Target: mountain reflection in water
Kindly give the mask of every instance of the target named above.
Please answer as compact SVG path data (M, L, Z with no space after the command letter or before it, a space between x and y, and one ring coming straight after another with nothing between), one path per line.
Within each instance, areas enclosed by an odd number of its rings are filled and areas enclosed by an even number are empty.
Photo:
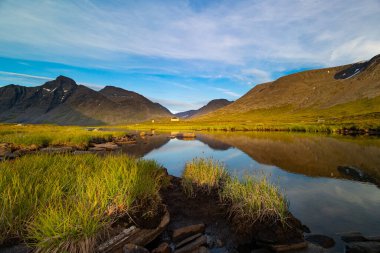
M169 139L167 134L149 137L145 140L146 144L136 145L134 149L143 152L138 155L148 159L154 159L167 168L170 174L177 176L181 176L185 163L195 157L212 157L225 163L226 167L233 173L240 175L247 173L255 173L263 171L269 175L272 181L282 189L290 203L290 209L292 213L311 229L312 233L326 234L334 238L337 243L333 251L343 251L343 245L336 233L351 231L359 231L366 235L380 235L380 167L380 138L363 137L325 136L314 135L283 133L233 133L201 134L197 133L197 139L192 141L186 141L175 139ZM143 148L138 148L139 145L143 145Z

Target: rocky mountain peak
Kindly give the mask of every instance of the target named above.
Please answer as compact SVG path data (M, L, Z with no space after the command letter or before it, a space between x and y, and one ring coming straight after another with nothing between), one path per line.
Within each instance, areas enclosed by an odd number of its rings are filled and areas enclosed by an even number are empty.
M54 80L46 82L42 87L43 88L49 91L51 91L58 88L64 90L68 91L73 89L77 87L78 86L76 82L72 79L61 75Z

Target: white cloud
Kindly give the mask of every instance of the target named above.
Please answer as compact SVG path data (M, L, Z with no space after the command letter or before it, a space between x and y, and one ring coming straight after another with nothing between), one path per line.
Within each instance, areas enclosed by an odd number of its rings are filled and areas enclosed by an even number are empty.
M215 88L215 90L219 91L231 97L237 98L241 97L241 95L234 92L228 89L222 88Z
M22 77L31 79L35 79L47 81L54 79L55 78L53 78L42 76L31 75L19 73L9 72L4 71L0 71L0 74L3 75L14 76L18 77Z
M0 15L0 40L2 47L1 54L11 57L15 56L39 59L43 57L47 60L72 61L72 58L101 60L120 57L120 54L167 58L171 59L216 61L228 64L250 66L251 59L281 62L316 63L326 65L346 63L358 59L366 59L379 52L380 32L378 28L380 3L378 0L362 0L359 5L355 0L332 0L328 2L295 0L289 1L223 1L218 5L214 4L199 11L194 9L184 1L161 1L115 2L69 1L17 1L5 0L1 2ZM355 51L345 51L339 52L339 48L354 40L361 40Z
M1 71L0 72L0 81L1 79L3 85L12 84L30 85L34 86L38 86L43 84L48 81L54 80L55 78L43 76L39 76L20 73ZM90 88L94 90L99 90L105 87L104 85L93 84L89 83L82 83L76 82L79 84L81 84Z
M195 110L200 108L208 103L210 101L202 101L190 102L186 102L181 100L171 99L159 99L151 97L147 97L154 102L160 103L162 105L168 108L176 108L176 110L171 110L171 112L175 114L176 113L191 110Z
M242 70L242 74L245 75L246 75L247 79L251 80L248 82L252 84L252 80L255 80L256 83L262 83L271 81L273 79L270 72L262 70L255 68L250 68L252 69L248 69Z

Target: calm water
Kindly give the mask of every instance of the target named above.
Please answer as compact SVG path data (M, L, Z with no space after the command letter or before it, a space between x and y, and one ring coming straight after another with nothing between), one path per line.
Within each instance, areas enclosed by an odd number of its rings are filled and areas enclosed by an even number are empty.
M290 211L306 225L310 228L313 234L323 234L334 237L338 245L332 251L342 251L343 246L336 233L355 231L359 231L366 235L380 235L380 139L366 137L316 136L282 133L261 133L239 134L230 133L226 134L207 135L199 134L195 140L188 140L168 139L166 134L146 138L145 144L137 148L130 147L124 151L155 160L167 168L170 174L177 176L181 176L185 163L195 157L212 157L223 162L230 171L238 174L264 172L270 175L272 181L280 186L284 191L290 203ZM338 166L352 166L359 169L364 173L359 177L338 169Z

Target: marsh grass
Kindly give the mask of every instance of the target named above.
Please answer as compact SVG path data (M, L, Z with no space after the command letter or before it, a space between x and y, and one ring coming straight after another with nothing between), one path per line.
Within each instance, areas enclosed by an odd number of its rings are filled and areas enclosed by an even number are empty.
M269 182L267 175L263 173L255 175L246 175L241 179L229 175L223 164L210 158L195 158L186 164L182 179L182 185L184 193L189 197L195 197L198 191L209 195L215 189L221 202L228 207L228 213L234 224L240 230L246 230L251 228L256 223L279 223L285 225L289 214L287 200L278 187Z
M261 175L246 175L241 179L234 177L227 181L220 192L220 196L223 202L228 204L229 208L228 212L235 225L237 225L243 230L248 228L252 228L255 223L274 223L279 222L285 226L289 214L288 207L288 202L277 186L270 183L266 174Z
M182 178L182 186L185 194L189 197L196 197L197 191L201 191L210 194L212 190L219 189L222 185L229 177L226 169L223 164L210 158L195 158L191 161L186 163Z
M61 145L76 146L82 148L87 146L92 140L101 138L102 139L109 140L113 137L121 136L125 134L123 131L89 131L82 127L72 126L39 125L20 125L22 126L11 124L0 124L0 143L10 143L15 145L26 146L34 145L39 147L43 147L51 145Z
M5 161L0 164L0 244L11 238L18 238L27 242L41 252L92 252L98 236L106 230L116 220L121 216L130 215L144 207L144 215L152 211L143 203L160 203L159 191L163 181L164 175L154 161L131 158L124 155L100 157L96 155L59 155L37 154L22 157L14 161Z

